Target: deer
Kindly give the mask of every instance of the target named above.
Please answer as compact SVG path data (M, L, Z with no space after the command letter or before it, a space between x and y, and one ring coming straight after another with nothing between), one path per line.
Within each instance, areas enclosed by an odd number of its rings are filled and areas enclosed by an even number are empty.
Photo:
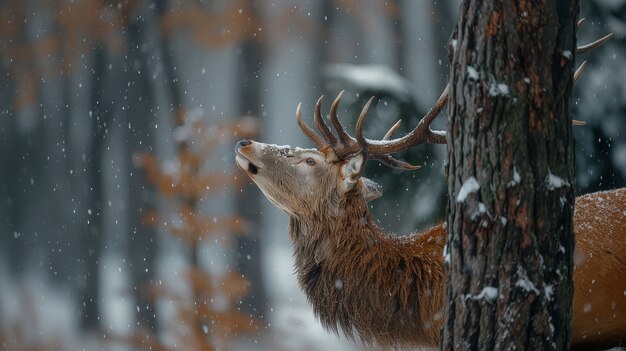
M446 144L446 132L431 129L430 125L447 103L448 90L447 86L431 109L423 116L414 129L403 137L392 139L401 122L395 123L380 141L364 138L362 130L368 110L374 98L368 99L357 119L354 137L346 132L337 115L338 106L344 92L339 93L330 106L329 115L334 134L321 114L322 96L316 102L313 118L317 131L313 129L303 120L301 103L296 107L296 121L301 130L314 143L315 149L273 145L250 140L240 140L235 147L235 160L238 167L249 176L270 202L289 216L288 234L293 244L296 275L300 286L319 321L330 332L384 347L437 347L446 311L447 269L443 252L446 241L446 224L442 222L424 231L402 236L387 232L378 226L367 204L383 195L381 186L361 175L367 160L375 160L387 166L407 170L414 170L418 167L394 158L393 154L421 144ZM575 254L572 348L609 347L626 342L626 260L623 255L626 250L626 188L580 196L576 199L574 216ZM578 80L584 64L574 73L574 81ZM573 125L585 124L574 119Z

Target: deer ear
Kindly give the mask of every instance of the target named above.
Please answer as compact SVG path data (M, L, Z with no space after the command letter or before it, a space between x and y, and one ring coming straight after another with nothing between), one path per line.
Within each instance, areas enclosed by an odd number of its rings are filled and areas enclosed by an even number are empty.
M365 155L361 152L351 157L346 161L342 164L340 169L339 190L343 193L345 193L352 189L359 180L359 176L365 165Z
M365 177L361 177L361 181L362 183L361 187L362 193L366 201L369 202L381 197L383 193L383 189L381 185Z

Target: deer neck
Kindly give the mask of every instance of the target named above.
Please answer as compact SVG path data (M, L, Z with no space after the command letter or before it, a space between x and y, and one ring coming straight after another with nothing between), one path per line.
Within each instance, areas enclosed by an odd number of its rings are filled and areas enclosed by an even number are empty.
M379 237L384 237L385 233L377 226L364 199L358 196L346 198L345 202L336 207L342 209L338 211L323 209L315 210L305 216L291 216L289 229L292 240L298 245L301 244L308 246L313 242L333 240L331 241L340 241L334 244L340 244L341 242L350 241L360 242L362 238L373 236Z
M405 344L432 344L437 342L440 323L443 291L445 287L445 270L441 253L445 238L445 231L440 228L434 233L429 232L400 239L390 236L377 226L361 196L347 199L342 213L305 217L290 216L290 236L294 242L296 270L299 282L320 321L326 328L336 332L340 331L350 336L357 336L366 341L389 346L401 346ZM434 243L432 237L439 237Z

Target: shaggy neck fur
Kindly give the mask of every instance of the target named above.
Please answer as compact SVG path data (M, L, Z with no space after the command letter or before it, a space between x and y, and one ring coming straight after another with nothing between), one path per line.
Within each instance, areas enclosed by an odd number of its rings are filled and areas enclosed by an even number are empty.
M440 328L444 314L443 301L445 294L446 274L442 252L445 241L445 229L443 225L436 226L423 233L419 233L406 237L390 236L376 225L362 196L351 194L344 199L346 203L339 205L345 210L333 215L328 211L313 211L309 217L291 216L289 228L291 237L294 242L296 266L299 282L315 312L324 327L337 333L341 331L352 338L360 337L363 341L391 347L423 344L433 346L438 343Z

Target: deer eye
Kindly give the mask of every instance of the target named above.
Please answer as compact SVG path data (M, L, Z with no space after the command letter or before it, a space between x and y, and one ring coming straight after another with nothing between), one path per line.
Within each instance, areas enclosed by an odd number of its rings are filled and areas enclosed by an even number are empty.
M314 159L312 158L307 158L306 161L307 164L311 166L314 166L316 163Z

